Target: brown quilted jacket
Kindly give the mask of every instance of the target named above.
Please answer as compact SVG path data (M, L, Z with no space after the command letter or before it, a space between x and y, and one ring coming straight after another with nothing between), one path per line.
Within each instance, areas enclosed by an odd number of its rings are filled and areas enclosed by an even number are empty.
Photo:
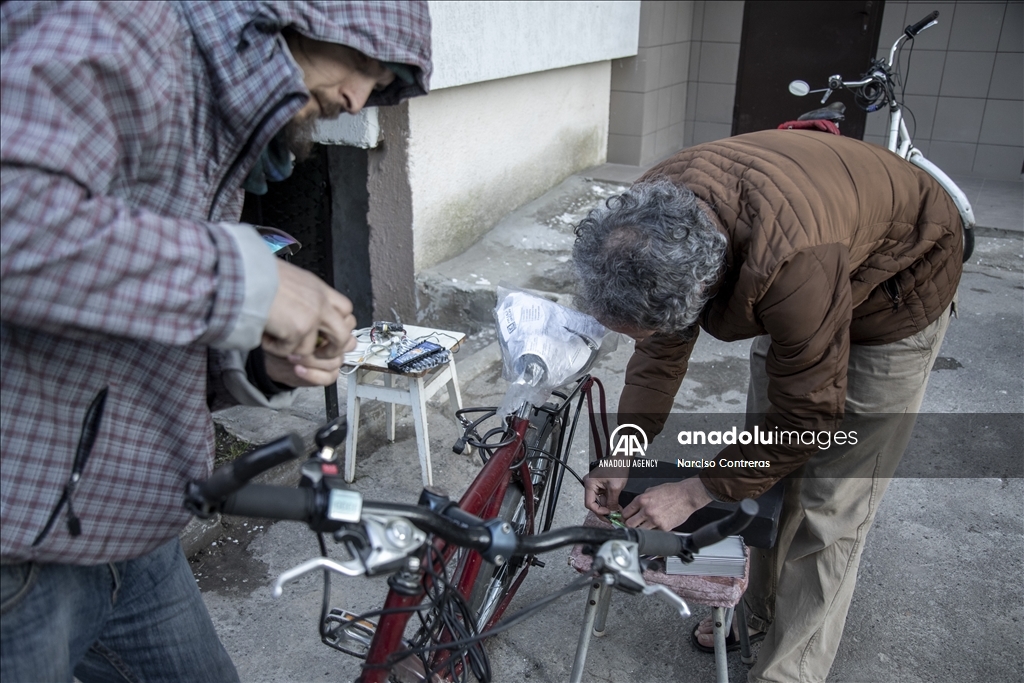
M849 344L883 344L909 337L937 319L952 302L961 274L962 246L961 223L956 207L942 188L928 174L884 149L852 139L814 131L774 130L753 133L688 148L654 168L637 182L660 176L685 186L710 205L727 240L726 267L715 294L702 313L699 326L718 339L730 341L770 334L772 343L767 362L772 410L761 422L762 429L828 430L837 427L844 411ZM619 402L619 422L640 425L650 437L661 431L683 378L697 334L688 340L655 336L638 343L627 368L626 383ZM716 497L729 501L759 495L815 454L814 446L727 445L721 458L770 461L771 466L733 469L729 478L705 476L704 483Z

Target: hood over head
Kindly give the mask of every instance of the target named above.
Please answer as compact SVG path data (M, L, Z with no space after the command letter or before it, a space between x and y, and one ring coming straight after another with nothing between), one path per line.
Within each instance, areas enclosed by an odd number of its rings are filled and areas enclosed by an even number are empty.
M308 97L300 72L287 54L281 30L288 27L311 39L347 45L379 61L407 65L412 73L413 83L398 77L387 89L371 94L366 106L394 105L407 98L428 94L431 70L430 20L426 0L347 2L316 1L302 2L279 0L242 0L234 2L193 0L177 4L192 31L212 82L223 115L245 126L260 107L254 107L248 88L241 85L255 77L264 84L267 101L282 99L290 94L303 93Z
M281 31L289 27L310 39L346 45L382 62L407 65L413 81L398 77L389 87L371 94L365 106L393 105L411 97L428 94L431 69L430 19L426 0L339 2L324 1L242 0L227 2L216 0L179 0L176 6L190 28L211 86L223 131L244 148L238 169L246 174L269 141L305 103L309 96L300 70L291 57Z
M310 39L346 45L382 62L410 66L412 82L400 77L390 86L382 91L371 94L366 106L382 106L396 104L407 98L428 94L429 78L432 70L430 36L431 26L426 0L408 0L384 2L334 2L330 1L308 2L266 1L237 4L255 6L258 16L252 20L255 30L277 32L288 26Z

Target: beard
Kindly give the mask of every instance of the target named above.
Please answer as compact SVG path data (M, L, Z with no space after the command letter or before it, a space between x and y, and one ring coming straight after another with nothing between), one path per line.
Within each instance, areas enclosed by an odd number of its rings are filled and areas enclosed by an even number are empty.
M296 164L306 161L312 154L314 143L313 136L317 120L314 116L303 119L292 119L286 125L283 131L287 149L294 155Z
M315 143L313 139L317 121L335 119L342 113L342 106L325 95L321 96L317 88L310 92L316 100L320 108L319 116L308 116L300 119L294 118L286 124L284 131L285 141L288 149L295 157L296 163L300 163L310 158Z

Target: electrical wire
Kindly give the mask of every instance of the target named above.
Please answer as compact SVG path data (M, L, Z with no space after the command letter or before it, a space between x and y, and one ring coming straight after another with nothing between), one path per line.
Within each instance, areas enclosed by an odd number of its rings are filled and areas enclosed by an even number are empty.
M911 109L905 105L906 89L906 84L909 79L910 66L915 44L915 40L911 39L900 44L895 57L893 66L892 75L894 83L900 88L900 98L896 103L910 115L910 126L908 126L908 136L913 140L913 134L916 134L916 117ZM909 42L910 46L905 73L903 70L902 59L903 50Z
M330 603L331 583L330 572L326 567L323 571L323 591L321 611L319 626L319 631L322 642L329 636L329 630L327 624L327 619L330 609ZM321 531L316 534L321 556L325 558L328 556L324 536Z
M477 634L473 613L460 592L451 582L443 556L432 544L428 546L429 560L422 566L426 577L423 583L426 588L426 605L419 606L418 615L421 627L410 643L411 647L393 653L382 666L389 668L410 656L417 656L426 668L430 665L424 656L431 651L456 649L441 668L449 667L447 678L458 681L466 680L466 672L470 670L479 681L488 681L491 677L490 664L482 644L473 640ZM453 642L469 639L468 646L452 645ZM444 640L445 636L454 636L455 640ZM457 665L463 663L461 671ZM430 679L433 673L425 678Z
M582 477L571 467L554 456L540 449L532 448L528 450L535 452L535 455L530 457L538 457L547 459L560 465L567 471L574 476L581 485L585 486Z

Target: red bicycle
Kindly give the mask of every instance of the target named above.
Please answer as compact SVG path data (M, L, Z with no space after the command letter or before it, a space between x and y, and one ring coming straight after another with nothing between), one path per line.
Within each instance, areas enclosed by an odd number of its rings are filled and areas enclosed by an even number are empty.
M184 505L202 518L214 513L302 521L318 534L322 554L283 573L273 585L278 596L287 582L310 571L324 571L324 600L320 617L320 638L329 646L365 660L359 682L468 680L469 675L486 682L492 677L482 641L517 624L557 598L592 585L595 577L622 591L657 595L688 617L687 604L662 586L647 586L642 577L641 555L680 556L687 562L702 547L742 530L756 514L756 503L746 500L735 513L688 536L658 531L572 527L550 531L565 471L579 478L567 464L571 444L586 400L595 444L609 442L601 384L586 372L596 359L600 344L559 318L557 323L585 345L588 352L566 367L536 345L535 335L526 329L527 344L506 357L515 379L501 408L467 408L457 413L466 430L454 447L457 452L472 444L484 462L481 470L457 504L434 488L424 488L416 505L366 501L343 482L336 456L347 431L341 417L320 430L316 437L318 449L304 464L298 488L248 484L256 474L301 455L302 440L293 434L258 449L217 470L208 480L189 484ZM574 544L598 545L591 573L508 617L501 619L532 566L543 567L539 554ZM347 576L390 575L388 594L382 609L357 615L329 605L331 572ZM343 560L329 559L324 534L331 534L347 555ZM573 378L552 391L550 377L565 378L567 371ZM500 419L500 425L484 430L491 419ZM516 409L507 411L510 396Z

